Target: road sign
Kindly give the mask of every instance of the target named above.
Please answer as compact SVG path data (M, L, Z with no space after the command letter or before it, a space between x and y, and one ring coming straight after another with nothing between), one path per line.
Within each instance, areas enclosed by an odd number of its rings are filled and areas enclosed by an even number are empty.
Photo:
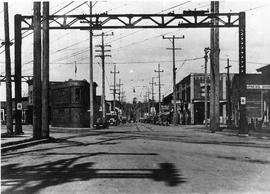
M22 103L17 103L17 110L22 110Z
M245 105L246 103L246 97L241 97L240 99L240 103L241 105Z

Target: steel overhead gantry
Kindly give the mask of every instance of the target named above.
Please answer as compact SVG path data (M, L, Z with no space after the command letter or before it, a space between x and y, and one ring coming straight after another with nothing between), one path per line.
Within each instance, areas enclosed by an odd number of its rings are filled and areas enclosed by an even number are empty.
M124 29L143 28L147 29L162 28L210 28L214 27L225 28L239 28L239 74L240 80L239 82L240 86L239 90L240 96L239 100L240 112L240 119L239 134L247 134L246 127L247 123L246 118L246 106L245 102L246 92L246 80L245 76L246 72L246 43L245 36L246 32L245 19L245 12L233 13L208 13L208 11L184 11L183 14L167 13L169 14L109 14L105 13L101 14L83 15L50 15L49 18L50 24L49 29L71 29L90 30L90 27L92 30L111 29ZM21 16L21 30L29 30L34 29L33 20L33 16ZM218 22L211 24L211 19L216 19ZM92 20L91 25L89 25Z
M240 13L223 13L215 14L207 13L207 11L184 11L184 14L175 14L171 13L167 14L106 14L84 15L57 15L49 16L50 24L50 29L82 29L89 30L90 17L92 19L92 30L109 29L116 29L141 28L198 28L221 27L239 27ZM24 25L21 30L28 30L33 29L33 16L22 16L22 22ZM211 25L211 19L215 18L220 22L216 25Z

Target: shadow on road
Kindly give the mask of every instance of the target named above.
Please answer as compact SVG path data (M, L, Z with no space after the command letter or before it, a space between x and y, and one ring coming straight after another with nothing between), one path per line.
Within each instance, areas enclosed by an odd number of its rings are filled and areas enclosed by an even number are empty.
M5 194L16 193L20 194L27 193L35 193L47 187L78 181L89 181L93 179L149 179L155 181L164 182L168 186L176 186L187 181L182 176L172 163L160 163L158 169L128 169L124 168L118 169L111 169L93 168L94 164L93 162L78 163L78 160L87 157L100 154L107 154L105 153L97 153L95 154L83 154L83 155L68 159L62 159L57 161L36 165L22 166L18 163L5 165L1 167L2 183L2 187L6 187L8 188L1 193ZM126 153L117 153L121 155ZM111 154L117 154L116 152ZM132 154L131 152L126 154Z

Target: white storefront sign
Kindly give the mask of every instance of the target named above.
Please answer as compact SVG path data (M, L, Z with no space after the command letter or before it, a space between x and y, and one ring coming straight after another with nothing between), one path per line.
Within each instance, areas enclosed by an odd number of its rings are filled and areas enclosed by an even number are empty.
M270 85L259 85L247 84L247 89L258 89L262 90L265 89L270 89Z

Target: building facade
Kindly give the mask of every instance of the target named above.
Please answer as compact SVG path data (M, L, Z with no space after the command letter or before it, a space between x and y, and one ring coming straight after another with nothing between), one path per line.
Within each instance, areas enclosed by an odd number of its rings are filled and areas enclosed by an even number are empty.
M176 95L177 109L179 117L179 124L204 124L205 104L204 106L205 100L205 89L207 89L208 109L207 114L209 119L209 110L210 104L209 100L210 86L210 74L207 75L207 87L205 87L205 74L199 73L192 73L187 76L180 81L176 85ZM227 120L227 94L228 96L227 87L227 74L221 72L220 77L220 90L219 94L220 102L220 124L226 124ZM171 99L171 93L168 98L165 97L166 100ZM232 73L229 78L232 79L233 75Z
M263 125L261 124L268 125L269 123L270 116L269 112L270 106L269 107L270 101L270 65L268 65L256 70L261 74L246 74L246 96L240 102L241 95L239 92L239 76L237 75L234 77L232 87L232 120L235 127L239 127L239 107L240 103L246 103L246 115L248 124L252 126Z

